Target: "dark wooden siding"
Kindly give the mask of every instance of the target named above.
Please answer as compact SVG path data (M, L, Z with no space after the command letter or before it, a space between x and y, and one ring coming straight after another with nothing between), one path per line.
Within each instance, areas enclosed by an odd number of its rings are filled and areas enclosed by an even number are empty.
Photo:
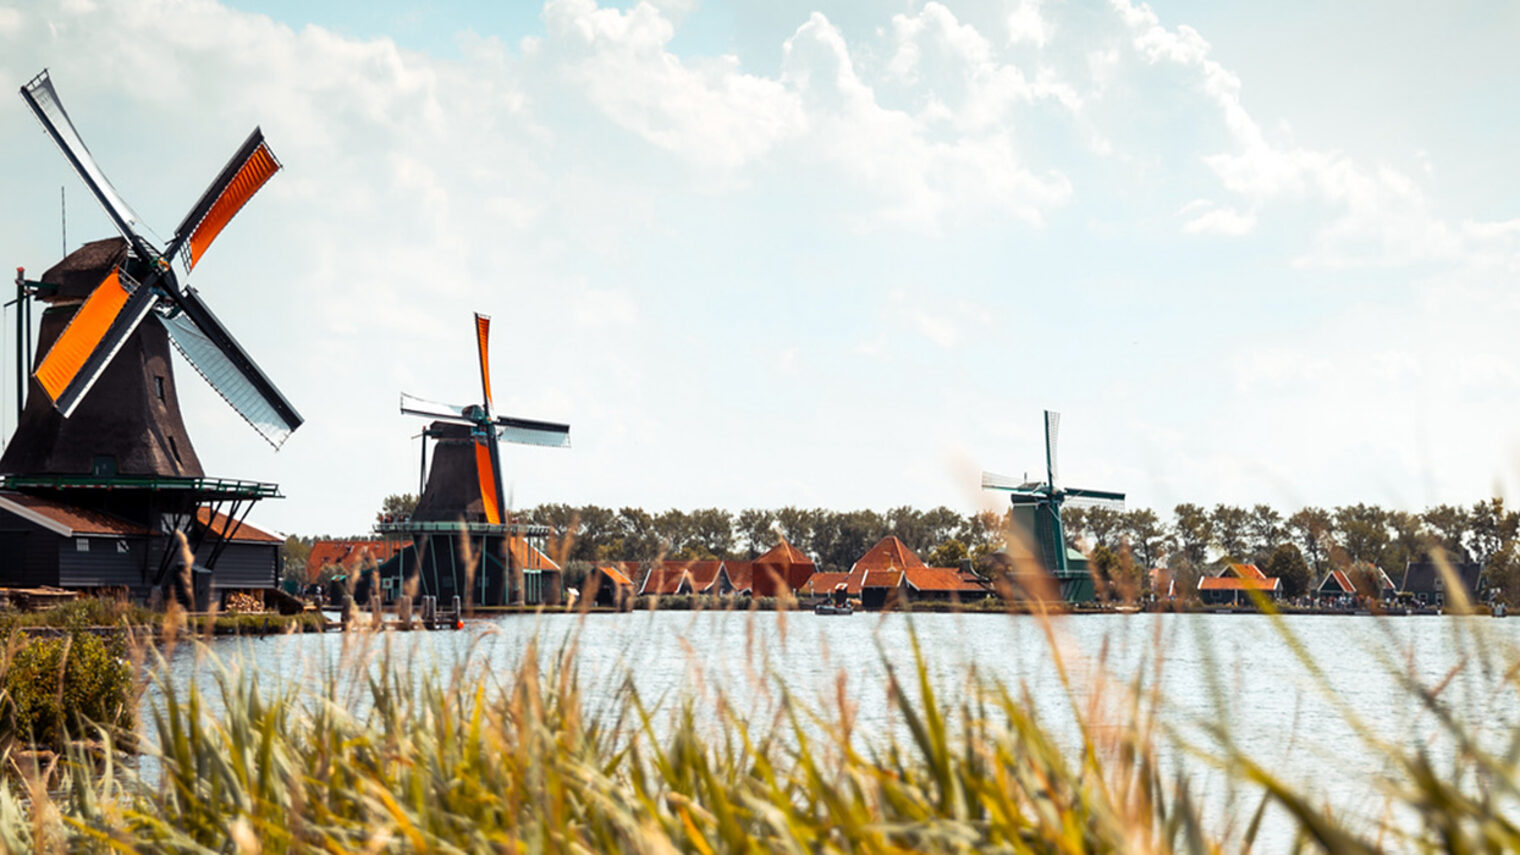
M58 586L57 555L59 544L64 540L54 532L7 515L2 515L4 528L0 528L0 585L12 587Z
M141 587L143 583L143 567L144 553L148 546L144 537L81 536L72 538L57 538L59 584L64 587L97 587L112 586ZM87 552L77 549L77 543L82 541L89 544Z
M233 542L227 544L217 559L214 569L215 586L220 589L259 588L271 588L277 586L280 548L280 543ZM204 563L210 556L211 546L207 543L197 555L197 563Z

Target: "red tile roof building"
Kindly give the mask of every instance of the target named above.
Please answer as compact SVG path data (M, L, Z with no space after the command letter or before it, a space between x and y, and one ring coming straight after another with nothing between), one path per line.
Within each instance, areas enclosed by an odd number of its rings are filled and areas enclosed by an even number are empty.
M1204 577L1199 580L1198 591L1200 599L1207 604L1251 605L1254 601L1253 591L1272 600L1281 595L1281 581L1278 577L1248 578L1227 575L1218 577Z
M779 544L753 561L753 588L755 596L778 596L783 589L793 592L800 591L816 572L816 565L810 558L783 539Z
M905 569L911 567L925 567L925 563L895 536L888 535L875 545L852 566L852 571L858 569L876 570L885 569Z
M384 562L411 544L408 540L345 539L341 540L318 540L313 543L306 562L306 577L308 582L315 582L323 570L329 567L342 568L337 572L348 573Z

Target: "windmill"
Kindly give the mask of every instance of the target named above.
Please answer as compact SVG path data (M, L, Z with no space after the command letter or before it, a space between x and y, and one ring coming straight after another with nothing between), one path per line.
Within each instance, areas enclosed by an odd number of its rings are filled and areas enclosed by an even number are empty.
M74 127L45 70L22 88L20 93L126 241L127 252L113 263L42 358L33 375L64 419L71 416L130 337L150 317L162 327L181 354L248 423L277 449L303 419L215 316L196 290L180 282L173 265L180 263L187 277L231 219L281 167L257 126L186 215L162 251L139 231L142 222L98 167Z
M1055 578L1065 599L1075 602L1092 598L1094 588L1084 557L1068 555L1061 515L1061 507L1066 501L1123 509L1125 494L1117 492L1058 486L1057 445L1060 415L1051 411L1044 411L1045 449L1047 477L1045 481L1016 480L1005 476L983 472L982 489L1005 491L1010 494L1013 520L1031 543L1037 545L1043 568Z
M537 571L538 567L507 566L538 563L521 538L546 536L548 529L507 523L499 441L551 447L569 447L569 425L495 414L489 362L490 317L476 313L475 330L482 398L479 403L461 406L432 402L404 393L399 406L403 414L434 419L422 432L424 485L411 519L380 524L379 531L410 534L415 545L415 554L397 556L394 567L381 566L381 576L396 580L411 575L414 561L422 590L436 596L464 595L471 581L468 552L480 558L472 593L475 603L500 604L508 593L508 577L515 570ZM431 468L426 466L428 439L434 440ZM522 585L510 585L513 598L526 595Z
M44 70L20 89L21 96L122 236L83 245L33 283L17 272L18 303L40 299L50 304L43 316L26 404L0 462L5 489L53 493L53 499L129 518L156 534L194 528L185 521L209 502L214 519L221 503L230 502L224 535L233 536L253 501L279 495L276 485L205 478L182 423L168 351L171 343L212 388L276 449L303 420L187 281L190 273L236 213L282 167L256 127L160 248L144 234L144 224L92 158ZM150 553L163 556L155 582L161 580L174 550L150 543L144 551L142 581L147 582ZM208 571L220 551L215 549L204 563ZM27 314L18 304L18 321Z

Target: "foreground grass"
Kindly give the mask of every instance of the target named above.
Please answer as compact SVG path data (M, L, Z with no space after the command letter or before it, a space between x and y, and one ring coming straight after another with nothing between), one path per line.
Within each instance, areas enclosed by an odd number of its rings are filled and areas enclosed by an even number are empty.
M952 698L936 687L915 641L908 670L888 669L890 703L901 726L886 734L862 735L842 678L835 699L801 699L780 673L764 673L780 701L762 717L717 698L642 698L631 682L593 703L582 693L573 645L545 657L530 648L509 673L492 672L473 654L446 673L415 673L374 640L369 648L346 650L345 667L356 683L328 676L320 691L270 690L249 674L217 668L212 686L164 687L162 705L143 712L151 761L142 777L123 764L110 728L95 729L97 747L71 749L53 779L8 756L21 778L0 782L0 846L9 851L285 852L289 851L860 852L1214 853L1250 850L1268 808L1287 818L1295 850L1355 853L1383 851L1498 852L1520 848L1514 817L1520 737L1495 754L1484 751L1431 688L1407 683L1408 701L1432 709L1459 742L1458 767L1437 769L1427 756L1365 737L1363 747L1387 752L1399 774L1384 796L1398 822L1340 815L1276 778L1267 766L1230 748L1229 734L1194 756L1254 795L1227 832L1205 815L1206 792L1162 757L1182 744L1160 724L1164 701L1136 679L1078 692L1066 676L1077 733L1057 736L1024 690L973 678ZM154 679L169 679L160 659Z

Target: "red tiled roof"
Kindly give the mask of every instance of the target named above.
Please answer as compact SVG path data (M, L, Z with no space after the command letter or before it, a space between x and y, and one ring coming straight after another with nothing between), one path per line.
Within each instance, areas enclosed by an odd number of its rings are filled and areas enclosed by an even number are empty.
M404 548L410 545L410 541L395 540L347 539L343 540L318 540L313 543L307 560L306 569L308 579L315 579L322 568L328 565L337 565L350 570L367 559L382 563Z
M519 537L510 537L508 541L508 550L521 569L560 569L559 565L542 552L528 543L526 539Z
M904 575L902 570L890 569L852 569L846 581L848 592L853 595L859 595L864 588L895 588L901 585Z
M1327 583L1334 581L1336 585L1343 593L1350 594L1356 593L1354 586L1344 572L1340 570L1332 570L1319 587L1323 590Z
M1229 565L1224 573L1232 573L1239 578L1248 579L1263 579L1268 578L1259 568L1252 564L1235 563Z
M969 578L957 568L942 568L920 567L903 570L908 585L915 590L924 591L950 592L976 594L986 593L988 589L980 580Z
M250 542L283 543L285 539L257 528L244 521L234 527L234 534L231 540L237 542ZM217 511L213 517L211 509L202 507L197 509L197 521L219 536L223 535L229 523L229 517Z
M753 563L751 586L755 596L775 596L785 591L802 590L808 579L817 570L814 562L783 539L775 547L758 557Z
M641 595L647 594L670 595L678 593L684 583L691 592L700 592L715 579L718 562L662 561L651 566L639 591ZM713 564L712 574L704 584L700 584L693 571L693 565L707 563Z
M755 562L735 560L724 560L723 566L728 575L734 590L740 592L753 589Z
M783 538L777 545L755 559L755 563L782 564L797 564L811 565L815 563L807 556L798 550Z
M856 562L851 571L858 569L866 570L905 569L911 567L921 568L926 566L923 561L910 550L895 536L889 535L881 540Z
M632 587L633 583L630 578L615 566L611 565L601 565L596 568L611 581L615 585Z
M685 566L692 579L691 583L695 592L705 593L716 584L719 574L723 567L723 562L719 560L700 560L684 562L666 562Z
M801 590L811 594L829 594L841 583L847 583L851 574L838 572L815 572L808 579Z
M1248 590L1275 591L1279 589L1281 580L1277 577L1253 578L1241 578L1229 576L1205 577L1199 580L1198 590Z
M22 493L6 492L0 494L0 509L9 510L36 523L64 534L60 529L67 529L67 535L94 535L141 536L149 533L145 527L109 514L76 507L49 499Z

